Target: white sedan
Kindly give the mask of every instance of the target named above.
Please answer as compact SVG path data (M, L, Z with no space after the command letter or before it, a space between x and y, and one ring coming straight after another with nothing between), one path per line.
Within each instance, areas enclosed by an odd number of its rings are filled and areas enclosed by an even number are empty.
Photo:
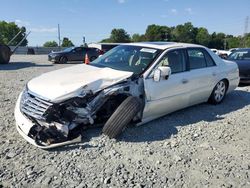
M218 104L222 102L226 94L237 88L239 81L239 71L237 65L233 62L223 60L208 49L202 46L190 44L166 42L149 42L147 43L137 43L123 44L114 48L88 65L82 64L46 73L29 81L19 97L15 109L15 116L17 129L22 136L28 141L38 147L43 148L50 148L60 146L69 143L80 135L82 131L89 127L99 126L103 126L102 132L112 138L117 137L125 128L129 124L142 124L177 110L200 103L207 102L214 104Z

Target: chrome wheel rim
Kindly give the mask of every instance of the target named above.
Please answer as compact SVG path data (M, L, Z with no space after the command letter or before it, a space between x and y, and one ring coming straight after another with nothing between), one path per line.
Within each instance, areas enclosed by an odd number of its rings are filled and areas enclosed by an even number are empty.
M216 88L214 92L214 96L216 101L219 102L222 100L225 94L226 90L226 86L224 82L225 81L219 81L221 82L217 83Z

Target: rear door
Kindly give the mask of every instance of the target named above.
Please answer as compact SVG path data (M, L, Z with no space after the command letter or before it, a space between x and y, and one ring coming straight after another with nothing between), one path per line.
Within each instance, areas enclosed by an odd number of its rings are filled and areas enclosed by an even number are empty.
M82 56L83 52L82 47L77 47L75 48L69 53L67 57L69 61L82 61L83 59L82 60L83 54Z
M215 63L212 58L205 49L201 48L187 48L188 64L190 70L190 74L189 81L192 86L192 90L190 91L190 95L189 106L192 105L207 101L216 83L217 79L218 69Z

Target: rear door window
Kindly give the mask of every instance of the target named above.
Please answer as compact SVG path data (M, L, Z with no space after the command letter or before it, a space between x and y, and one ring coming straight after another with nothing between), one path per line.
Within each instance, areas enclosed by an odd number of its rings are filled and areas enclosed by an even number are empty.
M197 49L188 49L187 52L188 50L188 55L190 66L191 71L192 69L196 69L205 68L206 66L205 56L204 55L201 50Z
M204 68L208 67L215 66L215 63L210 55L203 49L187 49L189 61L190 70Z

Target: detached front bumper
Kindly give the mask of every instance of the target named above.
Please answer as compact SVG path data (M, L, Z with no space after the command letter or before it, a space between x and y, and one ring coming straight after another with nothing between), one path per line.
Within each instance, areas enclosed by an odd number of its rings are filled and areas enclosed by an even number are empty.
M22 94L23 93L21 93L18 98L15 108L15 112L13 113L15 114L16 126L17 130L22 137L27 141L33 145L39 148L44 149L49 149L62 146L81 142L81 139L76 139L64 142L48 145L38 145L33 138L32 138L28 136L31 129L35 124L23 114L20 110L20 102Z

